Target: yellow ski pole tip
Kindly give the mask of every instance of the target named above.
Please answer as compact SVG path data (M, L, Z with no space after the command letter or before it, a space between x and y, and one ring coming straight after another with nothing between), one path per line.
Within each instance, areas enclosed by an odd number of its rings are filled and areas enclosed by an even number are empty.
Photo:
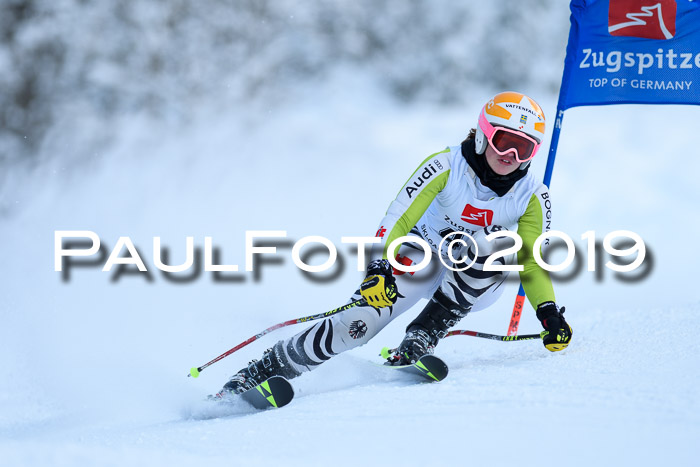
M389 358L391 354L390 351L389 347L383 347L381 350L380 355L382 358L387 359Z
M190 374L193 378L197 378L199 375L199 370L195 367L194 367L190 369Z

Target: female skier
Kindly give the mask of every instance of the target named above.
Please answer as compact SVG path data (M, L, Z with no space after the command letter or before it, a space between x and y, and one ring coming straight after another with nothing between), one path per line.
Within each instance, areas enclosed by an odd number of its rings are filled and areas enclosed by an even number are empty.
M288 339L277 342L259 361L255 360L232 377L218 395L243 393L271 376L280 375L290 379L315 368L335 355L366 343L393 319L412 307L422 298L429 298L429 302L407 328L405 337L388 361L393 364L413 363L423 355L433 353L434 348L447 331L469 312L486 308L499 297L507 272L488 270L484 266L487 257L513 244L505 237L488 242L484 237L493 232L516 229L523 245L517 253L517 264L521 265L520 278L528 298L544 328L543 343L549 351L559 351L567 347L573 333L557 306L549 274L535 262L532 253L536 238L549 229L551 217L551 201L547 188L528 172L531 160L539 149L545 133L545 118L540 106L531 98L516 92L503 92L493 97L481 110L476 127L459 146L450 147L427 158L410 177L388 209L375 235L382 241L374 247L365 279L351 300L365 299L368 305L355 307L323 320ZM388 248L392 241L403 236L413 236L429 243L432 255L429 266L413 273L406 273L392 268L388 260ZM398 250L397 261L405 266L420 263L426 252L412 243L403 243ZM452 249L439 247L444 237L467 233L476 243ZM494 260L500 265L515 264L515 254ZM473 262L472 267L459 271L460 267Z

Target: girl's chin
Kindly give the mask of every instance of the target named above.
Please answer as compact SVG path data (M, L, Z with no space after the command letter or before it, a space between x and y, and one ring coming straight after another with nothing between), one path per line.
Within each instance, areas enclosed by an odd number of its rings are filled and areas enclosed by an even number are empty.
M511 173L517 168L513 165L499 165L494 172L495 172L499 175L507 175Z

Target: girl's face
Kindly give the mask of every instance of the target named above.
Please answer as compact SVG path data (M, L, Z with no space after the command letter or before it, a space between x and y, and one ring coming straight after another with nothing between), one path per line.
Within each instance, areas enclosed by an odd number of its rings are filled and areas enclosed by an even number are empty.
M494 149L492 148L491 143L488 143L486 148L485 155L488 164L495 173L499 175L507 175L519 168L520 164L516 160L512 152L502 156L496 153Z

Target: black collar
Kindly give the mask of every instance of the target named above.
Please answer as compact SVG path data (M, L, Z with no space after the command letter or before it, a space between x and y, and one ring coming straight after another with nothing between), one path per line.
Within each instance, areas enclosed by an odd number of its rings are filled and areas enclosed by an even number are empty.
M510 174L502 176L495 173L487 163L485 155L476 154L475 149L475 140L471 138L464 141L461 146L461 152L483 185L491 189L500 197L504 195L513 187L516 182L524 177L528 173L529 166L523 170L519 169Z

